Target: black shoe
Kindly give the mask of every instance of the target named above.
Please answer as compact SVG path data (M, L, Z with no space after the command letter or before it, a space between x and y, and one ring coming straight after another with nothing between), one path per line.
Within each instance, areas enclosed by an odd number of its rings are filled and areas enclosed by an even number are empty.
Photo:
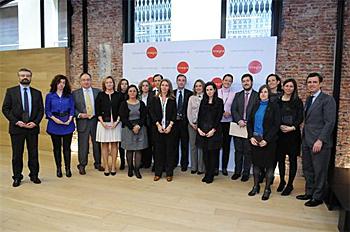
M205 182L207 184L211 184L213 182L214 178L207 178Z
M208 178L206 175L202 178L202 180L200 181L205 182L206 182Z
M281 181L277 189L277 192L282 192L286 184L286 182L285 181Z
M290 194L294 188L293 187L292 185L287 185L286 187L281 194L282 196L286 196L290 195Z
M181 170L182 172L186 172L187 171L187 167L186 166L183 166L182 168L181 166Z
M242 182L245 182L249 180L249 175L243 175L241 179Z
M128 176L131 177L133 176L133 170L130 166L128 169Z
M226 168L224 169L223 167L222 172L222 173L224 176L228 176L228 172Z
M13 182L12 186L15 187L16 187L20 186L21 182L21 180L19 179L15 179Z
M56 173L57 177L61 178L63 176L61 167L59 167L58 169L57 167L57 172Z
M205 172L202 172L198 171L197 174L197 175L201 175Z
M254 186L250 192L248 194L249 196L253 196L259 193L260 191L260 185L256 185L258 186Z
M214 176L218 176L219 174L219 170L217 169L215 169L214 174Z
M112 171L109 173L113 176L115 176L117 172L115 170L114 172Z
M71 171L69 167L68 167L65 169L66 173L66 177L68 177L68 178L72 176L72 175Z
M304 205L308 207L315 207L322 204L324 202L321 200L312 199L308 201L304 204Z
M264 193L262 197L262 200L265 201L269 199L271 192L271 190L270 189L266 189L265 188Z
M105 177L106 176L109 176L110 174L110 172L104 172Z
M122 161L120 166L120 170L124 170L125 168L125 160L124 162Z
M77 165L78 171L79 169L79 174L81 175L85 175L86 174L85 167L81 165Z
M142 177L139 171L139 169L135 169L135 174L136 178L141 179Z
M105 168L103 166L99 165L95 165L94 167L96 168L94 169L98 169L96 170L103 172L101 171L105 171Z
M36 184L41 184L41 180L37 177L30 177L30 181L31 181Z
M197 172L198 171L191 170L191 174L196 174Z
M302 194L304 195L300 195L296 196L296 199L301 200L308 200L312 199L312 195Z
M239 174L233 174L231 178L232 180L236 180L240 178L242 176Z

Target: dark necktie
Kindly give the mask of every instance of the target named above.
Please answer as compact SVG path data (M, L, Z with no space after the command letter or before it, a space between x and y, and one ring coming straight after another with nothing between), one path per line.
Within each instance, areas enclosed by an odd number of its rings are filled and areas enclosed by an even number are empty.
M305 113L306 115L308 111L312 104L312 99L313 101L314 96L310 96L307 101L306 104Z
M182 115L183 101L182 91L179 91L179 95L177 109L177 113L180 115Z
M24 88L24 112L28 113L29 116L29 102L28 97L27 88Z

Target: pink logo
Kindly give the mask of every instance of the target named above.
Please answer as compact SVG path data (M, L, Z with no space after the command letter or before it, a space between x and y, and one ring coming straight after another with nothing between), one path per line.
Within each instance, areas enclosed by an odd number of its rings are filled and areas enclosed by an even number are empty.
M212 82L214 82L217 88L217 89L221 89L222 85L222 79L219 77L214 77L212 80Z
M212 52L213 56L218 58L223 56L225 52L225 48L222 45L218 44L216 45L212 48Z
M157 55L157 49L154 47L149 47L146 52L147 57L151 59L155 58Z
M254 60L250 62L248 66L248 69L250 73L254 74L258 73L262 70L262 66L261 62L257 61L258 60Z
M182 61L178 63L177 67L177 71L182 74L184 74L188 72L189 68L189 66L187 62L183 61Z

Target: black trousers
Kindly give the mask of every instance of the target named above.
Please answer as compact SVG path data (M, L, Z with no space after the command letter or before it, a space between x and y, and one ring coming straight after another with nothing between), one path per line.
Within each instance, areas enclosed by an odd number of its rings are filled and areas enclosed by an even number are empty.
M189 163L189 143L188 124L186 120L176 120L175 123L175 127L176 145L177 143L176 150L176 157L175 168L178 164L180 160L180 163L181 167L188 167ZM180 159L179 146L180 142L181 144L181 159Z
M154 159L155 165L155 176L162 176L162 173L165 168L166 174L166 176L173 176L173 172L175 164L176 156L175 158L176 154L175 143L176 145L174 133L166 134L162 134L158 132L157 139L155 143L155 155Z
M230 126L230 122L221 122L223 134L222 152L221 161L221 168L223 169L227 169L228 164L230 155L230 146L232 137L229 133ZM218 156L217 164L216 168L219 169L219 157L221 156Z
M249 140L244 138L234 137L235 153L235 174L249 175L252 161L252 155L251 146Z
M17 179L22 180L23 178L22 172L23 170L23 159L24 145L26 141L28 155L28 165L30 172L29 177L37 177L39 172L38 149L38 134L23 133L25 134L11 134L12 154L12 160L13 180Z
M152 164L153 152L153 141L152 132L152 128L148 126L146 126L147 130L148 142L148 148L142 150L142 164L144 168L150 168L151 164Z
M73 133L69 133L71 134L63 135L55 135L51 134L51 138L53 145L53 149L56 167L59 168L61 167L61 150L63 144L63 153L65 166L66 168L70 168L71 164L71 150L70 146L71 146L72 137Z
M207 178L212 180L214 177L215 170L217 162L217 158L219 155L219 149L208 150L203 148L203 159L205 166L205 171L206 169L205 176Z

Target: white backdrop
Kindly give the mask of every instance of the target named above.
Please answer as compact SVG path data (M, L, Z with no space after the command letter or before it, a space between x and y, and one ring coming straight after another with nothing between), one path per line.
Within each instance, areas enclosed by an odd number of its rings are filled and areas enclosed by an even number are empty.
M247 73L251 73L254 78L254 89L258 89L265 81L267 75L275 72L276 54L276 37L265 37L263 38L250 38L184 41L151 43L135 43L123 45L123 78L128 79L130 83L137 84L144 79L151 79L154 74L159 73L173 82L174 88L176 88L175 82L177 74L182 73L187 76L187 88L192 90L195 80L200 78L206 81L213 80L219 87L221 84L221 79L224 74L229 73L235 76L232 88L236 93L242 89L240 81L242 74ZM228 169L232 170L234 166L233 143L231 151Z

